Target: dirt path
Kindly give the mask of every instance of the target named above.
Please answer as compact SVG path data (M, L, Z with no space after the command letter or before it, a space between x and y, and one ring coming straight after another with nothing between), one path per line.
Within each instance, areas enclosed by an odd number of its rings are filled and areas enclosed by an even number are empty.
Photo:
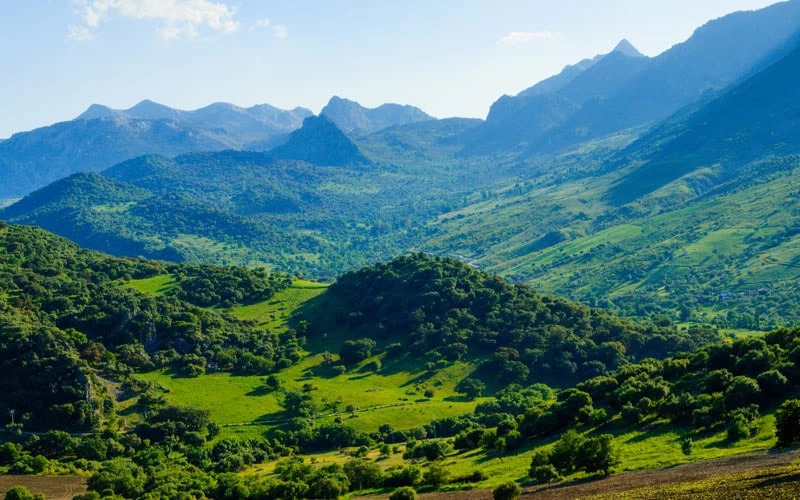
M781 453L768 451L702 461L659 469L628 472L593 481L576 481L547 486L526 487L522 499L575 499L604 494L611 494L647 486L662 486L701 480L723 475L730 475L789 465L800 458L800 449ZM420 498L429 500L492 499L491 490L473 490L471 491L420 494Z

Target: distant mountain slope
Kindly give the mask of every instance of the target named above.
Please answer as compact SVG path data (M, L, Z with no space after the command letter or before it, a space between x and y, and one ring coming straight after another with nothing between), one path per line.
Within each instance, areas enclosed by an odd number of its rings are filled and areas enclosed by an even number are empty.
M290 132L301 125L303 118L311 115L310 111L299 108L286 112L264 104L245 109L221 102L192 112L177 110L149 101L144 101L128 110L115 110L99 105L93 105L77 119L17 134L0 143L0 176L5 181L0 184L0 198L19 197L75 172L98 172L124 160L145 154L158 154L169 156L195 151L215 151L248 147L272 148Z
M643 56L627 41L623 40L611 53L584 60L574 66L568 66L560 74L550 78L514 96L503 96L492 105L485 123L469 133L464 154L486 154L499 150L516 150L524 148L538 137L566 122L569 118L580 111L582 105L592 98L605 98L615 93L645 67L649 59Z
M376 108L367 108L354 101L333 96L319 114L326 116L342 130L348 133L353 132L368 133L377 131L392 126L431 120L434 118L413 106L390 103L384 104Z
M600 137L627 128L646 124L665 118L684 106L697 100L707 92L723 89L756 69L795 37L800 29L800 2L792 1L777 4L757 11L737 12L712 21L697 29L688 40L675 46L649 61L646 67L616 92L601 99L592 99L566 122L531 142L529 153L551 151L589 139Z
M666 184L699 168L720 166L724 174L731 174L737 167L767 155L783 155L800 152L800 88L797 84L800 79L800 46L786 57L686 117L678 117L655 129L619 154L623 161L636 161L645 163L620 181L610 194L618 202L626 202L653 191Z
M325 115L306 118L301 128L293 132L286 143L271 150L270 154L276 158L283 159L299 160L318 165L341 166L367 163L368 161L360 152L355 144Z
M18 197L58 179L79 171L100 171L120 161L147 153L159 153L171 155L192 151L220 150L231 147L208 134L172 121L160 120L154 121L111 118L102 118L59 123L29 132L19 133L0 143L0 176L4 180L0 185L0 197Z
M565 68L560 74L545 80L515 96L502 96L492 107L485 124L470 135L464 155L487 154L498 151L524 151L528 156L551 152L633 127L643 126L667 117L681 108L701 98L707 92L721 90L757 69L767 61L800 31L800 2L792 1L777 4L757 11L737 12L710 22L696 30L692 37L653 58L643 57L627 40L623 40L610 54L595 57Z
M595 169L562 182L542 183L528 191L519 185L498 190L463 210L443 216L434 229L440 234L427 242L423 249L438 252L450 252L509 277L534 284L538 288L607 307L617 307L629 314L667 314L676 319L708 321L735 328L768 328L800 322L797 282L800 277L800 229L797 221L800 180L800 89L800 46L788 55L713 99L682 110L609 159L595 163ZM576 168L568 161L548 168L552 175Z
M0 219L41 226L95 249L117 255L221 263L264 265L321 279L330 279L342 270L392 256L417 242L424 221L436 215L456 198L450 183L458 173L441 166L436 171L429 161L414 170L374 165L364 169L362 154L326 117L308 118L310 124L282 149L288 154L293 146L304 155L312 152L319 157L304 156L299 159L278 159L271 153L229 151L185 154L172 158L145 156L123 162L103 172L103 176L84 174L71 176L32 194L0 212Z

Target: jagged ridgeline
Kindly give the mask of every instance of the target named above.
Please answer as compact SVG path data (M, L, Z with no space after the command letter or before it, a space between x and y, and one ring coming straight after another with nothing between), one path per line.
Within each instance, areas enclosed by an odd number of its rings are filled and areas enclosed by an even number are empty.
M0 221L0 414L7 415L13 410L16 423L23 423L28 430L55 428L75 430L95 427L113 412L114 404L104 391L101 376L116 376L135 370L145 370L167 365L187 375L196 375L210 366L223 370L270 372L299 359L297 341L290 335L278 336L255 328L255 323L237 320L216 308L200 308L264 300L292 283L289 277L257 270L196 265L188 266L109 257L77 246L40 229L22 226L9 226ZM123 280L156 276L171 276L176 286L162 296L147 295L122 285Z
M330 309L325 317L348 330L352 338L362 338L387 344L390 352L408 352L411 357L431 352L447 360L467 359L482 361L484 375L503 384L542 380L559 385L604 373L627 362L648 357L662 358L672 353L691 350L715 337L715 332L697 327L685 329L634 322L563 299L539 294L526 285L513 285L496 276L470 267L457 260L414 254L398 258L387 264L380 264L344 274L329 289L326 295ZM321 331L330 326L321 317L311 320L312 331ZM343 352L358 350L351 340L343 348Z

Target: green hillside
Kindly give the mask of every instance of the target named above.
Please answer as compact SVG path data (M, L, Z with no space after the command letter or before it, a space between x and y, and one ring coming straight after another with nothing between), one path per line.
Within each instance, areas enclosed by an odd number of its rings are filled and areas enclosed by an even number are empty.
M596 395L597 408L585 408L586 400L572 389L557 391L535 381L560 379L562 387L595 374L603 378L631 367L626 361L654 355L660 357L714 340L713 332L689 332L622 320L568 301L542 296L450 259L431 258L416 254L342 276L331 288L259 270L120 259L85 250L38 229L5 225L0 230L5 389L0 408L18 417L4 447L8 472L76 470L90 474L89 489L136 497L145 491L166 496L170 488L199 488L209 497L221 498L220 481L259 481L274 496L275 488L301 487L299 496L316 496L338 476L340 491L418 485L420 480L436 488L452 481L456 488L524 475L532 451L559 429L513 431L501 445L502 429L521 426L529 409L553 410L584 400L576 416L591 415L591 426L599 425L602 409L614 423L612 411L621 411ZM301 465L274 459L288 455L330 456L335 449L382 457L399 469L369 465L373 479L358 484L350 468L366 466L363 460L338 468L307 469L299 476L286 470ZM426 457L426 478L437 471L439 457L453 456L444 479L419 479L414 457ZM59 384L44 398L37 377L61 372ZM543 357L560 350L562 363L548 370ZM504 471L492 481L474 470ZM218 475L249 470L255 476ZM660 361L642 361L645 366L661 367ZM509 462L502 466L496 461L508 453ZM61 430L82 431L72 437Z
M797 304L797 249L796 206L798 160L793 118L797 101L794 82L799 52L794 51L716 98L681 112L628 145L619 141L615 152L611 140L595 143L598 152L606 142L612 151L593 155L591 150L561 155L547 162L549 178L542 178L542 165L530 161L517 168L523 179L499 184L478 201L445 214L429 224L430 236L420 248L437 254L454 255L515 281L531 283L536 288L632 316L664 316L675 322L712 323L722 328L765 329L797 324L800 314Z

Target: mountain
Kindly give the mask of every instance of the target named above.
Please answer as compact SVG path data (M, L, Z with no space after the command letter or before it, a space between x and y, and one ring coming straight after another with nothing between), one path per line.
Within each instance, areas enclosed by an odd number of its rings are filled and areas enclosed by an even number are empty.
M517 97L526 97L536 95L551 94L557 92L572 82L580 75L608 56L613 54L620 55L631 58L646 58L626 39L622 39L609 54L598 55L590 59L585 59L573 65L568 65L558 74L548 78L519 93Z
M361 133L370 133L393 126L432 120L433 118L414 106L390 103L384 104L376 108L367 108L354 101L333 96L319 114L327 117L346 133L356 132Z
M681 108L712 92L720 91L761 68L789 43L793 43L800 27L800 1L782 2L756 11L737 12L712 21L697 29L688 40L675 46L649 61L646 67L615 92L589 101L567 121L531 142L529 152L534 154L561 148L631 127L646 125L667 117Z
M581 146L581 153L570 152L559 159L527 163L529 188L520 182L496 189L496 193L440 218L441 224L421 249L459 255L475 264L547 291L637 315L665 314L680 320L712 321L719 326L762 329L800 322L800 302L794 299L797 294L800 230L797 223L800 164L800 134L796 118L800 113L800 94L795 83L800 77L800 45L781 59L717 95L683 109L624 148L603 153L604 142Z
M610 195L621 204L647 194L699 168L718 168L720 175L732 176L739 167L765 156L783 156L800 152L800 126L796 118L800 115L800 91L794 83L800 76L800 45L792 53L689 115L677 117L656 128L620 153L621 162L629 162L635 159L642 164L618 183Z
M697 29L691 37L654 58L643 57L626 39L619 43L611 53L568 66L560 74L541 82L515 96L502 96L491 108L484 125L467 138L464 155L487 154L498 151L524 151L527 156L555 151L633 127L645 126L667 117L711 92L718 92L763 67L794 38L800 28L800 2L793 1L780 3L757 11L737 12L712 21Z
M240 354L248 352L271 358L283 350L277 336L225 314L199 307L265 300L291 284L291 278L258 270L167 264L130 259L119 259L82 249L72 243L37 228L0 224L0 286L14 296L15 300L0 299L0 371L3 375L1 383L0 409L25 414L25 427L31 430L61 429L91 431L115 416L115 401L98 375L108 372L116 362L143 371L153 367L150 357L160 350L175 349L191 356L195 348L233 349ZM115 280L152 277L161 273L176 273L177 289L157 297L141 294Z
M76 172L98 172L124 160L147 154L171 156L194 151L215 151L248 147L269 149L280 143L312 113L301 108L285 112L267 105L242 108L222 103L214 104L196 111L180 111L146 100L127 110L116 110L95 104L75 120L16 134L4 141L0 141L0 176L6 181L0 184L0 198L20 197L42 186Z
M208 132L227 136L235 139L233 144L241 148L247 143L288 133L300 127L304 119L313 114L310 110L298 107L291 110L284 110L265 104L244 108L228 103L215 103L199 109L190 111L176 109L148 100L144 100L127 110L118 110L96 104L94 104L76 119L81 120L112 117L116 118L177 121Z
M525 147L532 141L562 124L577 113L587 101L597 98L604 98L614 94L637 74L644 69L650 60L642 55L627 41L623 40L610 52L565 68L560 74L550 78L514 96L503 96L492 105L484 124L469 133L464 154L486 154L499 150L517 150Z
M301 128L291 133L287 142L271 150L270 153L274 158L283 159L300 160L317 165L340 166L368 163L367 159L361 154L358 148L336 125L331 119L324 115L305 118Z

